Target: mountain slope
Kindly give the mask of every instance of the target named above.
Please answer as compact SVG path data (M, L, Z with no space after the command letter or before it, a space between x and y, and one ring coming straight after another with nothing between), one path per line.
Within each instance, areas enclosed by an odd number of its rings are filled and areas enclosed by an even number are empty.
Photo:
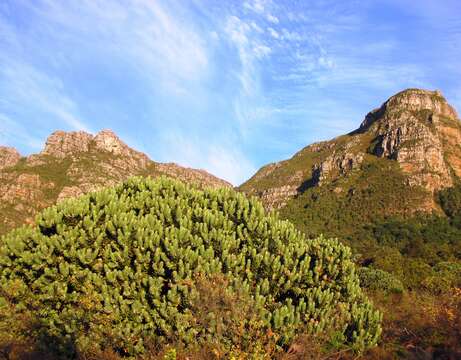
M240 187L242 191L259 196L268 208L283 208L291 198L305 194L310 189L315 189L313 196L320 200L324 195L339 198L347 198L347 203L374 201L373 207L383 215L400 214L409 215L417 211L429 212L440 211L433 195L441 189L452 186L461 175L461 125L456 112L447 102L440 92L415 89L408 89L393 96L380 107L370 112L357 130L349 134L331 140L310 145L295 154L291 159L267 165L261 169L249 180Z
M51 205L64 198L76 196L83 194L101 187L113 185L135 175L150 176L155 177L164 175L179 179L186 182L192 182L211 187L232 186L226 181L219 179L204 171L182 167L172 163L158 163L151 160L144 154L130 148L124 143L110 130L103 130L94 136L85 132L69 132L57 131L50 135L43 150L38 154L23 157L14 149L6 147L0 147L0 234L25 222L30 222L37 211Z

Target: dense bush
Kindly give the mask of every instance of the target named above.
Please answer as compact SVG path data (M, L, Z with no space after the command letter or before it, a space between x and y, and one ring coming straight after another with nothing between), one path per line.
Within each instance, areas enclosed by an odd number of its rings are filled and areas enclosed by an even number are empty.
M310 237L315 237L322 233L327 237L340 237L341 241L351 247L357 258L359 263L372 264L376 268L389 272L399 279L405 287L416 290L433 288L437 281L434 267L439 263L446 262L461 263L461 226L458 226L457 214L461 214L460 206L461 191L456 187L442 191L440 195L442 206L447 215L415 213L408 217L401 215L382 217L376 209L372 210L365 202L362 209L360 204L355 204L344 195L337 195L332 190L322 195L320 187L307 190L317 195L309 197L305 194L289 202L286 208L281 211L282 216L295 224L298 229L304 232ZM440 281L451 287L445 278L440 277ZM371 218L366 218L365 213L372 214ZM429 283L428 277L432 277L432 286Z
M402 293L404 289L403 284L396 277L389 273L383 270L365 267L360 267L358 271L361 286L370 290L375 290L387 292L398 293Z
M461 184L457 184L451 188L443 189L439 194L439 200L440 204L446 215L450 217L454 226L461 228Z
M4 297L18 309L33 310L50 339L62 339L58 345L72 351L94 345L111 348L125 355L143 353L146 343L179 342L186 344L208 339L219 327L221 336L226 339L226 328L231 322L220 322L211 310L205 323L196 316L195 306L202 301L196 280L223 274L226 294L243 294L251 303L253 316L239 324L242 336L251 328L264 329L277 335L278 346L286 345L299 333L318 334L332 330L340 332L348 345L359 350L375 345L381 332L381 316L372 306L361 291L349 248L334 240L319 238L308 240L288 222L279 220L275 214L266 215L261 204L229 189L199 190L166 178L155 181L149 179L133 178L118 186L64 202L42 212L37 218L34 226L19 228L0 239L0 282ZM236 346L231 336L227 345L229 352Z
M461 263L447 262L441 262L436 265L433 269L433 273L429 276L424 279L422 283L423 287L427 290L436 295L440 294L447 293L454 288L461 288Z

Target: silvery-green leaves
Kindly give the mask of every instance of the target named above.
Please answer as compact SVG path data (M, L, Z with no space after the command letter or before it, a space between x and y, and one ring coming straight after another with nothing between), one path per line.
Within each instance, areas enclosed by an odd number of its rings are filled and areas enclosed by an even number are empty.
M120 340L121 346L130 354L142 353L146 339L154 337L156 341L167 341L173 337L185 343L199 341L207 336L207 329L195 327L190 303L198 296L195 281L199 277L223 274L228 280L229 290L238 289L249 293L265 326L280 335L279 345L289 344L297 334L326 332L333 329L341 331L349 345L360 350L376 345L381 331L381 314L374 309L361 291L349 248L335 240L320 238L308 240L288 222L279 220L276 214L266 214L260 203L230 189L200 190L167 178L152 179L132 178L121 185L60 203L37 216L35 226L20 228L3 237L0 243L0 279L2 287L6 292L14 281L23 284L23 292L12 296L26 307L30 298L40 305L40 318L53 332L68 336L77 336L81 344L88 342L82 327L102 315L109 314L110 327ZM91 303L82 309L82 299L91 299Z

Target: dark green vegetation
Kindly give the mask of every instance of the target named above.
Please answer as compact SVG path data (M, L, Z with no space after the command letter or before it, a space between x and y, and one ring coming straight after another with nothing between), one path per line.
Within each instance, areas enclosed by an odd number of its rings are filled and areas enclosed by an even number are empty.
M110 350L122 356L142 354L148 347L174 343L183 346L203 344L226 356L264 355L271 348L287 348L298 337L304 335L332 336L327 342L333 346L361 351L376 345L381 332L381 314L375 311L361 289L349 248L336 241L320 237L309 240L290 223L279 219L275 213L266 214L261 204L229 189L202 190L165 178L155 181L149 179L133 178L117 186L63 202L42 212L33 224L15 230L0 239L1 326L3 342L32 337L40 344L68 358L91 348L101 351ZM22 331L15 321L33 316L34 326Z
M381 216L380 207L389 206L395 201L405 201L416 193L407 194L399 183L379 172L379 168L367 167L363 176L370 179L369 183L358 178L354 179L352 191L339 194L331 190L338 186L347 186L344 179L329 186L308 189L305 193L290 201L282 211L282 217L290 220L311 238L324 234L329 237L337 237L352 247L356 264L363 266L358 272L363 286L384 314L383 337L379 347L366 355L369 359L418 358L458 358L461 353L461 233L461 186L457 185L440 192L437 197L441 212L432 214L416 213L412 215L403 213L390 216Z
M404 188L393 177L389 177L378 167L369 166L360 174L360 178L352 180L354 184L345 194L334 193L329 186L308 189L305 193L294 199L282 210L282 216L292 221L301 230L312 238L324 233L326 237L338 237L353 248L359 262L366 266L377 268L391 273L409 289L427 289L436 293L451 287L460 286L461 279L459 270L461 259L461 235L460 212L461 186L456 186L442 191L439 196L441 208L446 216L435 214L394 215L385 217L379 214L382 206L389 206L396 201L409 202L408 197L415 193L405 194ZM330 186L349 186L337 183ZM352 181L348 178L342 181Z
M326 233L343 239L356 231L356 229L364 224L384 219L385 215L393 212L397 215L411 213L412 205L422 201L424 194L423 190L415 189L409 190L408 186L404 186L405 178L396 162L378 158L371 155L366 155L361 171L353 172L346 177L340 177L334 181L321 186L309 187L301 194L289 202L281 211L282 215L295 221L298 226L309 236L321 233Z

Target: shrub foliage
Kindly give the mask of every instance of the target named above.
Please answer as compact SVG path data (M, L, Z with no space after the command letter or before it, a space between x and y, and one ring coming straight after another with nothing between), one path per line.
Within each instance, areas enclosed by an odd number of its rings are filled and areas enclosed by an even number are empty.
M395 277L391 274L385 271L378 269L365 267L361 267L358 269L358 273L360 280L361 287L371 290L387 292L396 293L402 293L404 290L403 284Z
M224 276L227 294L245 294L252 302L252 318L240 324L243 335L246 328L262 328L277 335L278 346L288 345L299 333L319 334L333 331L342 333L346 344L360 351L376 344L381 332L381 314L374 309L361 290L349 248L334 240L322 238L307 240L290 222L279 220L275 213L266 214L261 204L229 189L200 190L171 179L161 178L157 180L133 178L118 186L66 201L43 211L36 219L35 225L18 228L0 239L0 277L2 294L18 309L32 309L50 335L69 340L77 349L96 344L102 348L109 347L122 354L131 355L142 353L149 342L162 343L173 341L185 344L199 342L210 337L210 331L217 328L225 338L227 322L216 318L211 311L206 322L197 320L195 309L202 293L197 287L197 280L217 275ZM227 347L232 350L232 338Z

